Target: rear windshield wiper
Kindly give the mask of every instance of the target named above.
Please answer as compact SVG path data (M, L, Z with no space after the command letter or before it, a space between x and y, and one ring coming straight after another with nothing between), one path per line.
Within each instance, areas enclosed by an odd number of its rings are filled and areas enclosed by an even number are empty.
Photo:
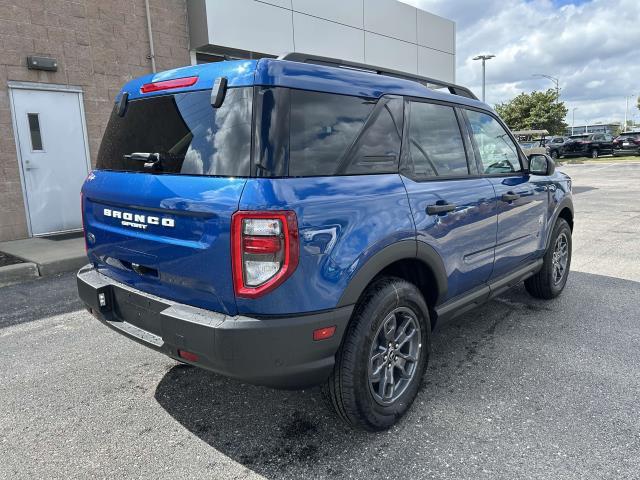
M144 168L151 170L162 170L162 162L160 153L138 152L133 153L124 155L124 159L133 161L144 162Z

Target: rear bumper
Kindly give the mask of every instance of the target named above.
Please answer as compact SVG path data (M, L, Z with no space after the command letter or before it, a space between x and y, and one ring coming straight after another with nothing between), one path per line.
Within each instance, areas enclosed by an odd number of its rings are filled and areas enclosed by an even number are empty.
M89 310L98 320L127 337L176 359L254 384L280 388L303 388L321 383L328 378L334 364L334 359L352 311L353 306L313 314L263 319L227 315L169 301L124 285L102 274L88 264L77 273L78 294ZM314 342L312 335L315 329L336 325L336 333L329 339ZM196 354L199 361L189 362L178 356L178 349ZM99 294L103 294L107 304L100 307Z
M616 156L625 156L636 155L640 155L640 147L632 148L623 148L613 149L613 155Z

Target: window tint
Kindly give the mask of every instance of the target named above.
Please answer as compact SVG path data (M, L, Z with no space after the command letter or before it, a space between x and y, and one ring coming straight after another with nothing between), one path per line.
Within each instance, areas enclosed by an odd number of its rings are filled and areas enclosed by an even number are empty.
M346 151L355 140L376 102L356 97L298 90L290 90L290 151L289 176L318 176L335 174Z
M507 173L521 171L517 148L506 131L495 118L487 114L467 109L466 113L468 117L472 133L482 164L483 172L488 174L499 173Z
M353 148L353 152L341 162L336 173L340 174L393 173L398 171L398 165L402 136L403 110L403 100L399 98L386 98L382 97L378 102Z
M30 132L32 151L42 151L43 149L41 132L40 130L39 115L36 113L27 113Z
M107 126L97 158L97 168L102 169L137 172L176 173L195 175L236 176L249 176L250 158L253 88L230 88L222 106L216 109L211 107L210 90L153 97L129 102L123 118L114 110ZM137 154L154 154L152 158L157 160L153 168L146 168L144 158Z
M403 172L414 177L456 176L469 174L465 150L457 119L453 107L417 102L409 102L409 109L408 155L406 159L406 165L403 165Z

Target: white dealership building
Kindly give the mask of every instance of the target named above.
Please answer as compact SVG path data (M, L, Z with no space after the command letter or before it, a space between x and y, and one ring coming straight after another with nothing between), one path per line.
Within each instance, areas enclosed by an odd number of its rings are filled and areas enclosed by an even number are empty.
M451 82L455 81L455 24L451 21L395 0L189 0L188 4L191 51L198 52L197 61L206 61L208 54L246 57L249 53L258 56L271 55L276 56L288 52L300 52L364 63L417 74Z

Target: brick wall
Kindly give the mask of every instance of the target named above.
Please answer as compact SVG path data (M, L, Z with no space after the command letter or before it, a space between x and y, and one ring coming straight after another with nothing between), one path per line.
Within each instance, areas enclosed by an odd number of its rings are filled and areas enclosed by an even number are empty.
M80 86L84 92L84 103L91 158L94 163L104 129L113 105L113 100L120 87L130 79L151 72L144 0L20 0L20 2L0 0L0 241L27 237L27 226L7 89L7 81L27 81ZM150 5L157 70L162 70L189 64L186 0L149 0ZM31 71L26 68L26 55L50 56L58 59L58 72Z

